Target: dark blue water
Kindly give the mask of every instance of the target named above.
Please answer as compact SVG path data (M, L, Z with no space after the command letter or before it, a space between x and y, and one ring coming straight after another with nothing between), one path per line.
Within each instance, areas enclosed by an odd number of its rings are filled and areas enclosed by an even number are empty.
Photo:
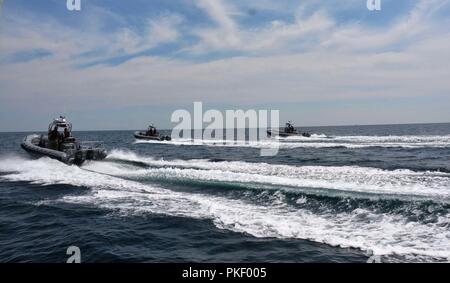
M106 160L86 163L81 167L69 166L47 158L32 159L18 146L26 133L0 133L0 262L66 262L66 248L74 244L81 249L83 262L235 262L365 262L370 254L376 254L383 261L448 261L450 253L450 124L322 127L302 129L315 133L312 137L265 141L257 144L225 144L210 142L194 145L185 139L169 142L136 142L131 131L91 132L74 132L79 139L104 141L110 153ZM279 146L279 153L273 157L260 156L260 149Z

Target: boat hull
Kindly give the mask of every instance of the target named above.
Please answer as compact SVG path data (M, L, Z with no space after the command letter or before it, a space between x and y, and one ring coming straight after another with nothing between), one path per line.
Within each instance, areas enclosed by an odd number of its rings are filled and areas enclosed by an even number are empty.
M106 150L103 148L82 148L71 150L65 152L52 149L39 145L44 138L42 136L34 134L29 136L25 137L20 146L31 155L38 158L43 157L48 157L59 161L68 164L82 165L86 160L101 160L105 158L107 154Z
M138 131L134 133L134 137L137 139L143 140L147 140L164 141L169 141L171 140L170 136L162 136L158 134L159 135L150 135L150 136L145 134L145 132L140 132Z
M280 132L273 132L269 130L268 129L267 134L270 136L288 137L296 136L301 137L311 137L311 134L307 133L300 133L296 132L292 133Z

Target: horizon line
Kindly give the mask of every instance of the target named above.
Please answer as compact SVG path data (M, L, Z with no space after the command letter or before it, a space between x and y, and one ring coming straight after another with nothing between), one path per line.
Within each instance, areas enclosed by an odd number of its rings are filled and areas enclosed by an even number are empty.
M450 122L410 122L406 123L392 123L370 124L356 124L334 125L311 126L295 126L295 128L310 128L331 127L347 127L370 126L378 126L401 125L418 125L441 124L450 124ZM120 131L136 131L146 129L144 128L140 129L111 129L107 130L103 129L95 129L77 130L72 131L74 132L92 132L97 131L97 132ZM0 131L0 133L20 133L41 132L46 132L46 130L42 131L38 130L25 130L23 131ZM161 128L160 130L166 131L167 130L172 130L170 129ZM250 129L246 127L244 128L233 128L236 129ZM205 131L205 128L201 129ZM230 129L228 128L222 128L225 129ZM191 129L194 130L196 129Z

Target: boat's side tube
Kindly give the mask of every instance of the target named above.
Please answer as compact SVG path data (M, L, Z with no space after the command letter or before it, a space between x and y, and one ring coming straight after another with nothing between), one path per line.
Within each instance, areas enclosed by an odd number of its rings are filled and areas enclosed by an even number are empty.
M49 156L49 157L57 159L63 162L69 162L68 157L66 153L46 148L41 147L34 144L32 142L33 139L39 138L39 136L37 135L30 135L26 137L25 138L21 144L21 147L25 150L35 155L42 156Z

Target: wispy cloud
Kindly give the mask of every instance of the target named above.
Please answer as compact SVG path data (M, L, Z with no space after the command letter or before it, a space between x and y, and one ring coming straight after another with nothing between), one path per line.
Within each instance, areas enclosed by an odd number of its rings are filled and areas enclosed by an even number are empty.
M129 28L122 28L113 36L114 42L111 47L111 52L116 54L120 51L127 54L134 53L153 48L159 45L176 41L179 37L178 25L182 23L183 19L181 16L174 14L164 15L156 19L149 19L143 28L143 32L138 32L134 31Z
M441 9L450 8L449 1L421 0L408 14L399 16L394 25L387 27L369 27L359 24L354 24L342 27L332 32L320 45L323 47L329 47L334 49L361 51L381 51L394 50L398 47L406 48L415 44L422 39L437 36L439 37L447 31L441 27L450 24L450 19L441 19L437 21L433 19Z
M49 50L43 49L31 49L33 50L15 52L9 56L7 56L3 58L0 56L0 63L6 64L17 63L23 63L28 62L34 60L41 59L52 55L52 54Z
M325 15L322 11L318 11L309 16L301 17L296 16L294 22L290 23L280 20L276 20L266 23L259 27L244 29L239 28L220 1L208 2L210 1L202 1L200 2L214 3L214 5L203 5L199 6L206 10L214 22L218 23L217 27L205 29L200 29L191 31L201 39L191 50L195 52L226 51L240 51L269 53L274 50L279 51L281 47L284 51L301 47L307 42L314 40L324 32L331 29L334 25L333 20ZM295 43L297 46L290 45Z

